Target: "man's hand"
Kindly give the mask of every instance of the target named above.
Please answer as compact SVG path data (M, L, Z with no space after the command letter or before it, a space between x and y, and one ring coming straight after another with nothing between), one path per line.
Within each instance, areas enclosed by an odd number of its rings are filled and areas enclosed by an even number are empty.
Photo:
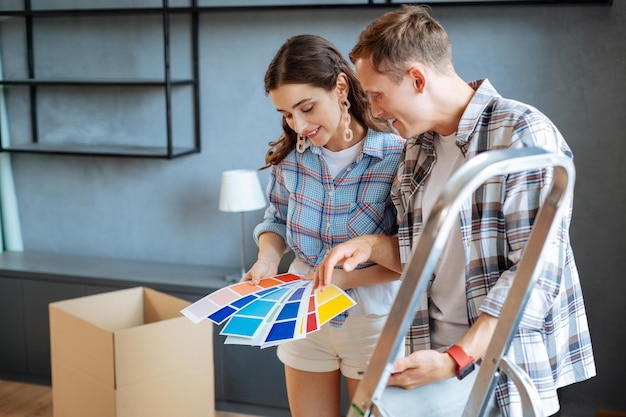
M343 265L344 271L348 272L352 271L360 264L369 260L371 255L373 243L368 234L367 235L357 237L338 245L328 252L322 261L317 267L314 280L314 289L319 288L323 290L332 282L334 268L339 265Z
M400 259L398 241L396 236L379 235L361 235L338 245L328 252L325 257L316 269L314 283L314 288L325 289L331 282L333 278L333 273L336 266L343 265L344 272L353 272L358 265L370 261L392 272L391 276L380 281L388 281L397 279L398 275L402 270ZM376 282L365 282L357 283L355 282L346 288L363 285L368 285Z
M409 356L397 359L394 363L394 370L388 382L388 386L397 386L406 389L412 389L416 387L446 379L455 376L456 363L447 353L443 353L433 350L420 350L413 353Z

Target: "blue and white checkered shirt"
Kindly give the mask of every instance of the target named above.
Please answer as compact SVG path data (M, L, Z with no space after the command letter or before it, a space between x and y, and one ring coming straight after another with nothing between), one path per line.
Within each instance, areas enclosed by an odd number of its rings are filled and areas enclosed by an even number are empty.
M256 241L262 233L273 232L282 237L300 261L315 268L331 248L354 237L365 234L396 234L396 211L390 199L390 189L397 172L398 163L405 140L393 134L369 130L364 140L363 148L355 161L340 172L334 179L328 169L319 147L309 146L303 153L291 152L280 164L273 166L267 189L269 204L264 216L264 221L255 227L254 234ZM333 324L337 326L345 319L345 314L333 320Z

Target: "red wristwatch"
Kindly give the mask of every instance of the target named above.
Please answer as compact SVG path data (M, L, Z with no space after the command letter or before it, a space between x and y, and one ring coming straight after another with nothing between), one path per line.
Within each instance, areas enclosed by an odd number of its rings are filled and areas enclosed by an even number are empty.
M455 344L450 346L445 352L452 357L452 358L456 363L456 375L459 380L463 379L475 369L475 360L470 356L459 346Z

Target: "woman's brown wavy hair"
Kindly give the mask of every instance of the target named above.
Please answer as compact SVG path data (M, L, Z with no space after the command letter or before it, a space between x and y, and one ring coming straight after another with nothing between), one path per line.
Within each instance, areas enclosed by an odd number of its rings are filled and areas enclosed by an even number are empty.
M269 65L265 75L265 94L285 84L305 84L331 91L336 87L338 74L345 73L349 81L348 99L351 105L349 110L353 118L366 127L379 131L391 131L385 120L374 118L371 112L369 98L363 89L350 65L334 45L322 37L316 35L304 34L289 38L280 48ZM262 169L279 164L295 147L297 136L296 132L291 129L283 116L282 122L283 134L275 141L269 142L270 147L265 158L266 164Z

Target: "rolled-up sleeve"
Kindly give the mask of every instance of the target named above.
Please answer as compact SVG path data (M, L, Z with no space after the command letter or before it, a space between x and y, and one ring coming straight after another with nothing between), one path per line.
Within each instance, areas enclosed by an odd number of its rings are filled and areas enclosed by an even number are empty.
M260 235L266 232L272 232L280 236L287 242L286 231L286 222L289 198L289 193L281 179L282 178L279 166L273 166L266 190L266 194L268 198L269 204L265 212L263 221L255 227L253 234L257 245Z
M552 169L544 169L509 175L505 183L507 191L503 207L503 215L506 226L505 245L507 245L506 258L509 268L502 273L488 293L480 307L480 311L498 317L515 279L519 264L526 246L540 206L544 199L544 195L552 180ZM558 233L553 240L545 243L543 259L539 267L537 280L533 288L519 326L524 329L535 330L541 330L558 294L562 273L562 258L559 254L564 253L564 248L560 247Z

